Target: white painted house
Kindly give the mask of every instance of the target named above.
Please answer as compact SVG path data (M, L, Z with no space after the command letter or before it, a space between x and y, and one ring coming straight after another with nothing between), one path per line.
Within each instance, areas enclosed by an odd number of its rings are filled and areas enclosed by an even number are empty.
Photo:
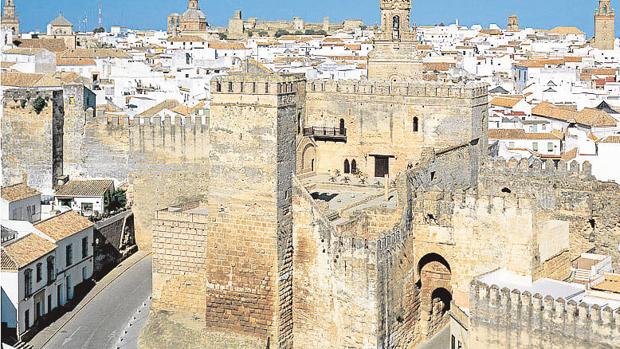
M0 54L3 62L10 62L15 63L12 67L14 70L25 73L52 73L56 71L56 56L54 53L42 48L12 48L4 51Z
M97 215L102 214L108 210L108 204L112 194L114 193L114 184L113 180L71 180L66 184L58 188L55 192L55 205L69 207L73 210L85 216Z
M25 221L34 222L41 220L41 193L35 189L23 183L19 183L11 186L2 187L1 191L0 206L0 219Z
M521 129L490 129L488 133L489 144L493 144L497 142L499 150L498 156L508 159L511 158L528 158L533 155L542 158L560 158L562 151L562 141L561 137L554 133L528 133Z
M28 222L4 220L0 221L2 228L1 262L2 314L3 329L17 340L33 330L38 330L38 321L53 310L70 302L75 297L75 290L92 277L94 259L93 254L93 223L73 211L68 211L34 225Z

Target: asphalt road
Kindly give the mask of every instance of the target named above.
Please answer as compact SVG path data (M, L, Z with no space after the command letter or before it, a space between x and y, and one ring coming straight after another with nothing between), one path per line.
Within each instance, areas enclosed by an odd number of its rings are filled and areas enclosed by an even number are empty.
M77 313L46 345L43 349L103 349L116 348L119 339L123 334L129 323L151 294L151 270L152 260L151 256L147 256L125 272L104 289Z

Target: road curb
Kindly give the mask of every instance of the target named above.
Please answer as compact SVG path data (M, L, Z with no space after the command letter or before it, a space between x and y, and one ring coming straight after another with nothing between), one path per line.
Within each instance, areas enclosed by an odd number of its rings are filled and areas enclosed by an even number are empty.
M43 349L48 342L62 330L67 323L71 320L87 305L100 293L128 270L148 256L152 255L152 252L144 252L143 255L128 264L112 278L104 283L99 282L91 289L93 290L99 286L101 287L95 292L86 296L73 310L67 318L62 321L57 329L53 333L43 340L41 344L36 344L29 342L33 349ZM126 259L121 263L129 261L131 257L141 253L140 250L133 255ZM113 272L117 269L114 269L110 272Z

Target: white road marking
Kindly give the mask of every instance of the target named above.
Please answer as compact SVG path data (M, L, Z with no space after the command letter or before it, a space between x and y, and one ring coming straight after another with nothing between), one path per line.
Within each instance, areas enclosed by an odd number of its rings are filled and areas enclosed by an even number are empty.
M79 327L69 336L65 338L62 344L63 347L72 340L73 336L80 330L81 326L77 326Z

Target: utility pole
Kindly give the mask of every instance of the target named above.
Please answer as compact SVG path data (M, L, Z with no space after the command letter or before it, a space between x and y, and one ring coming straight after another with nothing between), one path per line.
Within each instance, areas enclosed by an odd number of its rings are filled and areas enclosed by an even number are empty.
M99 1L98 6L98 27L100 28L104 28L103 13L103 2L101 1Z

